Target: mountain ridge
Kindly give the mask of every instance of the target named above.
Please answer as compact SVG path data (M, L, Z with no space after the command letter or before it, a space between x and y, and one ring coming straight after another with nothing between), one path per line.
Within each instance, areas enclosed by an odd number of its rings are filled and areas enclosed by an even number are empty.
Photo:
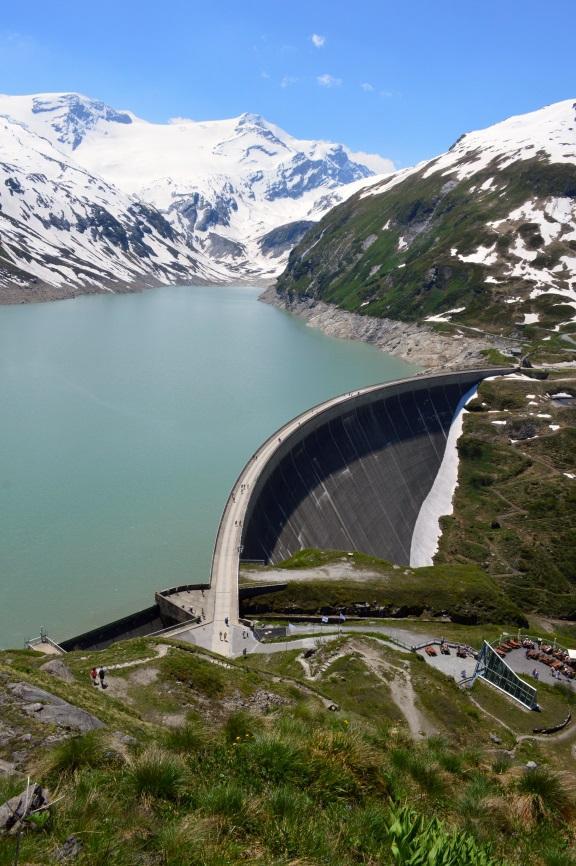
M290 255L287 268L276 283L276 294L284 303L321 301L360 315L441 326L452 334L457 326L503 336L537 338L551 343L560 351L567 347L565 338L576 328L576 101L568 100L461 137L446 153L372 184L329 212L307 234Z
M184 281L217 282L270 280L282 269L288 250L285 230L278 248L272 242L278 228L318 219L330 206L370 181L374 172L343 145L317 141L299 141L257 114L246 113L225 121L193 121L180 118L165 124L154 124L79 94L63 93L0 97L0 134L0 242L2 246L4 300L12 290L19 297L29 285L35 298L42 287L51 296L67 296L61 273L51 269L50 256L73 262L72 246L78 253L77 274L69 268L70 294L90 290L127 288ZM148 223L136 228L134 208L150 215L171 234L172 251L161 250L166 261L157 262L158 250L141 258L136 269L130 259L119 265L127 245L93 231L92 241L102 245L96 257L105 258L111 249L115 267L93 272L90 286L82 277L85 251L79 241L90 191L82 181L73 210L81 213L79 222L70 213L71 190L53 185L40 191L44 202L51 201L50 227L61 232L59 237L44 238L29 229L30 210L11 215L18 225L6 218L10 209L7 204L21 188L33 199L41 176L46 175L46 158L65 166L69 178L92 177L91 187L100 187L98 207L108 210L102 191L107 189L110 207L135 234L156 235ZM25 142L17 130L26 131Z

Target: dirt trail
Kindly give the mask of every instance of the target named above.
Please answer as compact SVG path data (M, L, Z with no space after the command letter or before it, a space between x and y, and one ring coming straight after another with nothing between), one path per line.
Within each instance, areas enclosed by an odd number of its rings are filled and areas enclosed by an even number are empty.
M333 654L322 655L320 664L315 665L316 656L312 656L310 661L304 657L304 654L297 657L297 661L300 663L304 670L306 678L313 681L318 680L325 670L337 660L349 654L348 650L344 651L338 651Z
M404 716L412 735L417 739L437 733L436 729L423 714L417 705L417 697L412 685L408 663L399 659L397 664L393 664L383 659L377 642L368 638L361 640L352 638L343 649L323 655L317 667L313 656L311 662L302 655L297 658L309 680L317 680L336 660L356 652L368 669L390 689L391 697Z
M349 646L362 655L362 659L368 668L380 679L389 686L392 698L405 717L412 735L416 738L420 738L436 734L437 730L421 711L417 705L417 697L411 681L409 665L399 659L398 664L393 664L384 660L379 653L378 647L370 645L369 638L363 642L352 641ZM383 675L384 670L393 674L391 681Z
M129 693L129 684L147 685L155 681L160 671L153 667L142 667L148 664L166 656L172 647L166 644L157 644L154 648L156 652L155 656L107 666L107 673L105 694L121 699L127 703L132 703ZM132 667L137 668L127 679L121 676L114 676L109 673L113 671Z

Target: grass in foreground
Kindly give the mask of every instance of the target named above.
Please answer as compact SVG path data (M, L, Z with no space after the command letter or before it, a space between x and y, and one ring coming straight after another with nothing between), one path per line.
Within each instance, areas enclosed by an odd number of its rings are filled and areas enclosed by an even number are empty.
M488 737L493 725L449 679L408 654L398 654L368 638L343 638L319 649L319 677L309 685L341 705L340 713L330 713L319 698L298 684L297 650L288 652L292 679L287 683L276 681L282 666L278 657L257 660L262 670L215 666L205 655L176 647L166 658L153 663L162 670L154 688L187 709L187 722L172 730L150 723L134 728L136 741L124 745L108 732L117 730L120 717L115 709L109 730L73 738L46 752L33 775L48 786L56 802L49 823L24 835L20 863L56 866L58 848L73 833L84 846L75 861L80 866L167 866L212 866L250 862L258 866L388 864L519 866L528 860L536 866L571 863L573 794L563 775L547 765L546 746L523 744L516 757L499 760ZM439 735L414 743L390 692L391 681L399 673L410 677L418 705L439 730ZM262 710L238 709L238 701L264 687L284 696L285 702ZM97 698L90 686L68 684L69 696L82 705ZM14 839L1 840L0 866L13 866ZM538 777L529 777L521 765L531 757L545 767ZM379 676L361 657L364 650L373 663L383 664ZM100 707L114 706L108 695L98 692ZM503 748L514 746L503 733ZM135 718L127 708L124 720ZM0 787L7 797L14 790Z
M548 770L532 777L525 772L496 774L471 754L455 754L447 742L439 739L417 746L385 726L375 727L303 711L280 713L255 730L243 720L236 728L205 729L189 751L183 742L133 748L125 758L102 764L93 760L94 736L87 747L78 739L73 773L67 770L53 790L59 800L47 825L22 837L21 863L56 864L58 847L73 833L84 847L76 862L84 866L97 864L167 866L214 866L225 863L286 864L297 862L343 866L380 863L438 866L445 864L499 866L523 863L528 855L533 864L552 864L550 851L565 849L569 840L566 823L571 814L572 797L562 777ZM0 866L12 866L15 842L8 838L0 848Z

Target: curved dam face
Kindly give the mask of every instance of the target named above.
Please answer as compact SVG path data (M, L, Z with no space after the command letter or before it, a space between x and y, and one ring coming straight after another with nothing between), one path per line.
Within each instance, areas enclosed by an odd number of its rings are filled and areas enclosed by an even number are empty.
M358 392L303 421L283 439L279 430L277 446L258 476L249 494L242 530L242 558L276 563L307 547L360 551L401 564L409 564L412 535L421 506L431 488L443 459L448 431L460 399L486 376L513 372L493 368L414 378Z

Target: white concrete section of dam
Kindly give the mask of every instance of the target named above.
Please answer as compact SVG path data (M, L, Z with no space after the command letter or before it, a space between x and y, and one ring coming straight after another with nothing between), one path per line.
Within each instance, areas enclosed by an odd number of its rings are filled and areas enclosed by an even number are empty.
M453 513L453 499L457 484L459 462L458 458L457 443L462 431L466 404L476 396L478 389L477 384L460 399L448 435L443 459L433 484L419 511L413 532L410 551L410 567L433 566L433 557L437 551L441 534L440 518Z

